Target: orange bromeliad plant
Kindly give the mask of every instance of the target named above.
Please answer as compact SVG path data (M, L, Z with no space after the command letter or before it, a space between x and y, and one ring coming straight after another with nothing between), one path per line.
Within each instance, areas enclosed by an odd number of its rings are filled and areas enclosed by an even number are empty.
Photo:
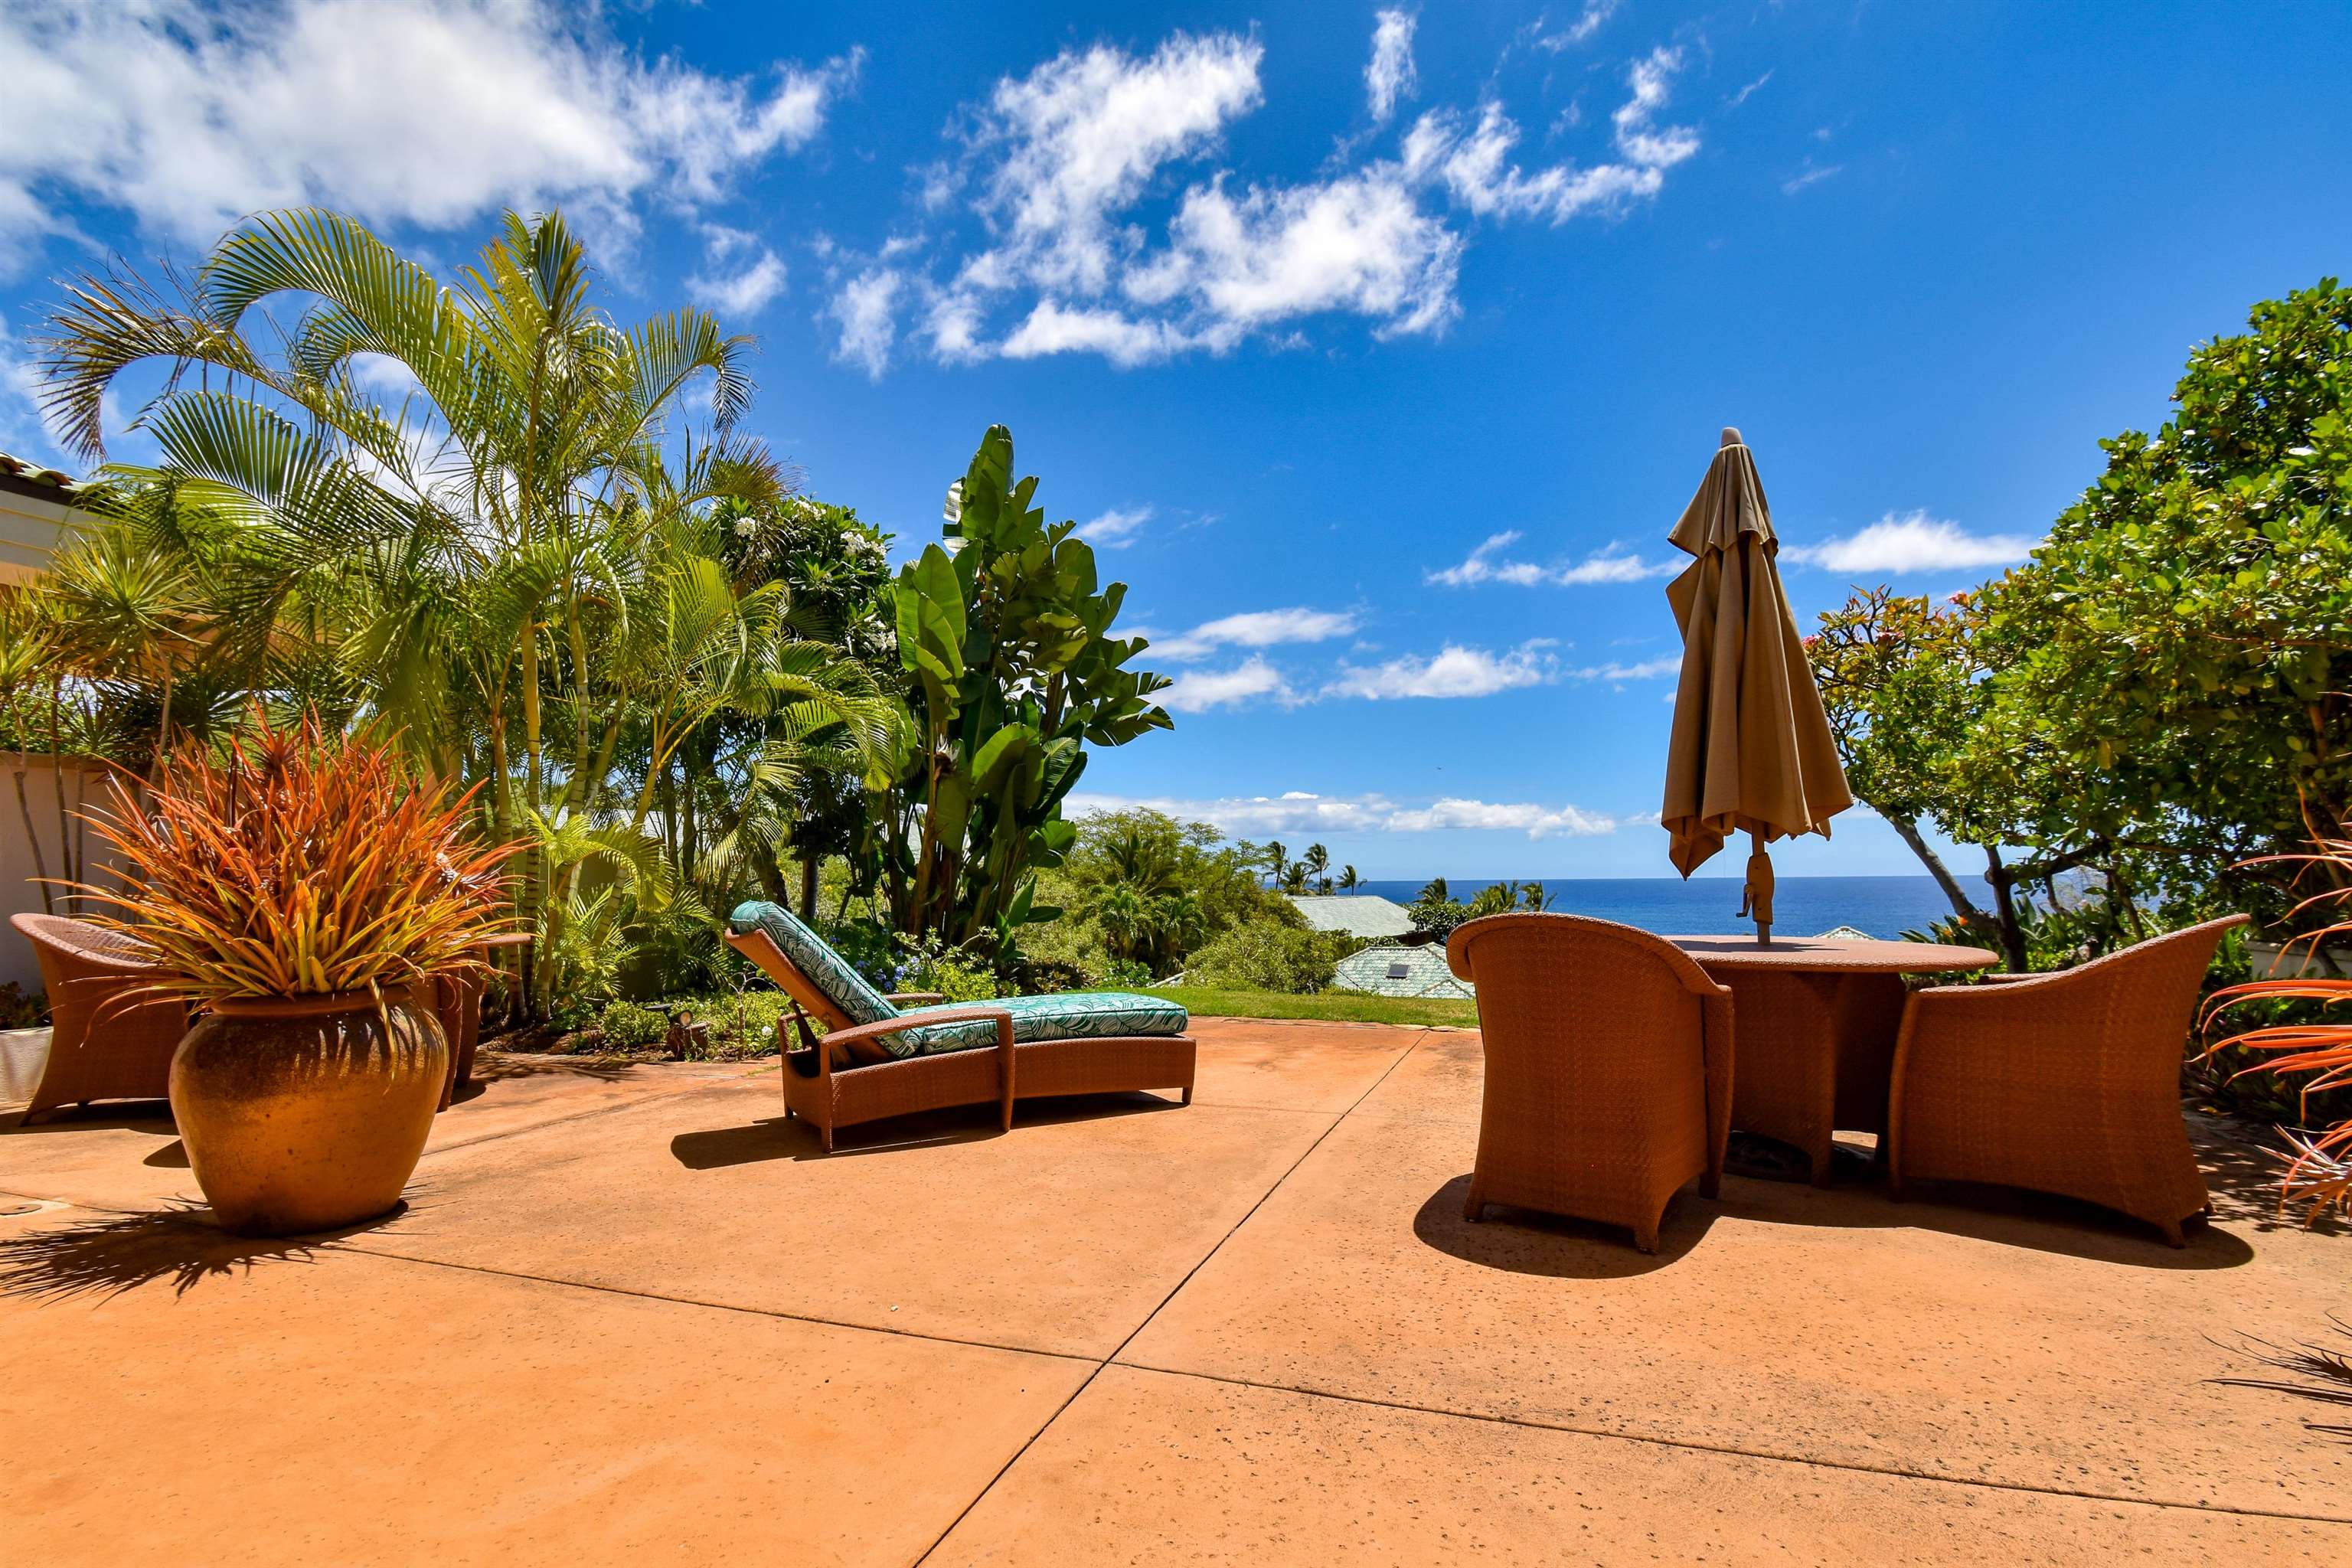
M122 889L83 889L125 912L101 921L150 943L173 975L160 985L197 1000L330 994L406 986L474 963L475 947L495 932L504 890L499 867L520 846L481 847L468 830L467 796L412 776L388 743L372 738L330 739L312 714L287 728L262 723L216 760L193 745L173 757L146 799L120 779L111 782L111 811L89 819L122 859Z
M2253 981L2223 988L2209 997L2201 1025L2207 1033L2226 1011L2256 1001L2317 1003L2323 1011L2317 1018L2256 1027L2210 1043L2204 1053L2208 1060L2233 1046L2270 1054L2269 1059L2232 1076L2264 1070L2281 1074L2314 1073L2302 1088L2305 1104L2312 1094L2352 1085L2352 1017L2328 1016L2336 1005L2352 1001L2352 980L2319 973ZM2344 1118L2316 1135L2282 1129L2293 1154L2282 1185L2282 1205L2305 1204L2306 1222L2333 1205L2352 1212L2352 1118ZM2265 857L2247 864L2286 864L2332 876L2336 885L2302 900L2293 914L2314 909L2341 912L2352 900L2352 838L2314 835L2315 853ZM2352 934L2352 913L2294 941L2283 956L2292 959L2300 947L2314 960L2331 938Z

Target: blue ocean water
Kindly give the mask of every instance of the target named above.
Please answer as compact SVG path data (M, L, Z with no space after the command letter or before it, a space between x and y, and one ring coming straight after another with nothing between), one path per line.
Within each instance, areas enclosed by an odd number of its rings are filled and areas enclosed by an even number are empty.
M1895 939L1906 930L1924 930L1934 921L1950 913L1950 906L1931 877L1923 876L1784 877L1777 880L1774 931L1785 936L1814 935L1843 924L1879 938ZM1614 921L1660 933L1696 934L1750 930L1738 917L1742 883L1738 878L1703 877L1685 882L1675 879L1544 879L1553 910ZM1359 889L1404 905L1418 896L1424 881L1368 881ZM1451 896L1467 902L1489 881L1448 879Z

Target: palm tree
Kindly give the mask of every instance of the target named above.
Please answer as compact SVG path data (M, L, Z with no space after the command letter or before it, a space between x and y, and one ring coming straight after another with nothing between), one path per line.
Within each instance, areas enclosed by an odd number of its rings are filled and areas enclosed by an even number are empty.
M1286 847L1278 841L1270 841L1265 848L1271 883L1278 887L1285 885L1288 864Z
M1351 864L1343 866L1338 880L1338 886L1342 893L1352 893L1362 882L1356 868Z
M769 605L720 604L728 585L677 547L720 496L773 500L782 478L764 453L727 435L750 397L749 338L729 337L708 311L678 310L623 329L597 303L586 256L560 215L508 217L477 265L446 288L348 216L306 209L257 215L224 238L172 299L124 275L81 278L41 340L45 413L85 459L103 459L102 405L118 375L160 363L165 382L137 419L163 452L156 468L110 470L116 479L176 484L236 534L221 597L236 610L231 641L249 652L248 687L349 712L377 711L443 773L485 781L491 833L509 840L536 818L608 816L616 789L661 775L684 737L722 706L749 701L813 733L822 710L864 750L879 726L872 708L839 700L821 653L781 660L760 649ZM543 847L519 861L519 912L541 924L566 889ZM696 387L709 389L709 435L675 458L665 444ZM392 407L373 393L387 364L406 391ZM623 774L615 752L625 740L646 766ZM267 317L279 300L301 310L290 324Z
M1415 901L1425 903L1443 903L1450 900L1450 891L1446 879L1441 876L1431 879L1422 889Z
M1319 880L1319 890L1327 895L1330 890L1330 883L1327 875L1329 866L1329 855L1327 847L1319 842L1309 846L1301 861L1307 878Z
M1520 889L1521 904L1525 910L1532 911L1545 911L1551 909L1557 896L1547 891L1542 881L1529 881Z

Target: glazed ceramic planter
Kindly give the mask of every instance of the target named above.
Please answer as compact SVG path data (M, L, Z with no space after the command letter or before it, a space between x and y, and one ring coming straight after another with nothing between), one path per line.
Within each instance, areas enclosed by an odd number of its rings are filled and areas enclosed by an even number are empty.
M177 1047L169 1074L169 1096L194 1175L221 1226L242 1235L283 1236L337 1228L381 1215L396 1205L426 1142L447 1071L448 1050L425 988L386 992L382 1005L366 992L301 997L228 999L215 1002Z

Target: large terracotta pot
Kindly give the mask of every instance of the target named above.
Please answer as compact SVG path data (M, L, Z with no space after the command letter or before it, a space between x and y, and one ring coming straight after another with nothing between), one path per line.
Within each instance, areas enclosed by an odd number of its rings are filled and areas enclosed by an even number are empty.
M386 992L382 1007L371 993L216 1001L177 1047L169 1074L169 1096L194 1175L222 1226L245 1235L280 1236L337 1228L394 1208L423 1151L446 1078L448 1052L427 987Z

